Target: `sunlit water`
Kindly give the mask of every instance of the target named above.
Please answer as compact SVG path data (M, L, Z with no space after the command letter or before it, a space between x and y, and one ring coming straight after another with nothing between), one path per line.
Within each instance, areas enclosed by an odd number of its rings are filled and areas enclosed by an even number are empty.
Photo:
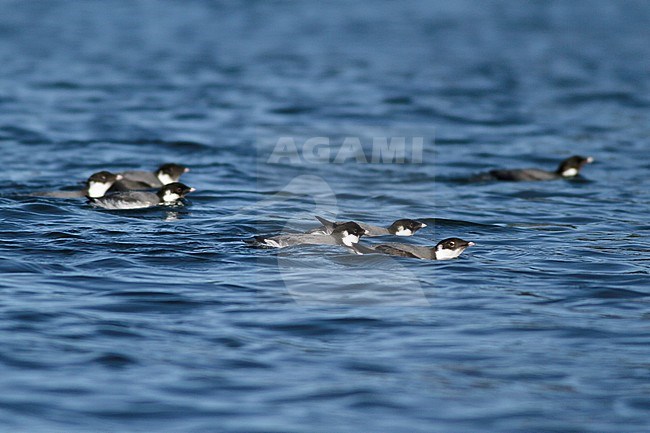
M82 2L3 2L0 18L0 160L4 181L0 202L0 420L1 431L288 432L646 431L650 426L649 203L650 7L643 1L509 2L320 2L96 1ZM254 249L242 241L257 234L301 230L315 226L314 214L386 225L399 217L419 218L430 225L408 241L432 245L444 237L457 236L477 243L455 261L431 262L374 255L357 256L333 247ZM29 192L74 187L97 170L153 169L162 162L179 162L192 167L182 180L196 189L184 207L123 212L96 210L83 201L30 197ZM551 169L572 153L595 157L578 180L534 183L469 183L462 180L495 167L537 167ZM406 137L405 160L372 163L373 137ZM359 140L366 154L335 161L351 136ZM315 136L329 139L304 154L304 142Z

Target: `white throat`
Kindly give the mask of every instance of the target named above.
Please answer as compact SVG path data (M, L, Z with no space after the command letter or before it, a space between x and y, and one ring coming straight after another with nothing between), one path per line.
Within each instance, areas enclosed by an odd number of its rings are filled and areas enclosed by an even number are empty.
M99 198L103 197L107 190L111 187L112 183L108 183L91 181L88 186L87 195L92 198Z
M455 250L445 249L441 247L435 250L436 261L437 260L446 260L453 259L459 256L464 250L463 248L453 249Z
M342 242L347 246L352 247L352 245L358 243L359 241L359 236L358 236L351 234L346 230L347 231L343 231L343 233Z
M170 176L169 175L162 172L158 172L157 176L160 182L164 185L166 185L174 182L177 181Z
M165 191L165 192L162 198L163 202L168 203L172 203L178 201L181 197L181 196L177 194L170 191Z
M574 168L570 168L570 169L565 170L562 172L562 176L565 177L573 177L577 175L578 173L578 169Z
M403 228L404 227L400 227L395 233L396 236L411 236L413 235L412 230Z

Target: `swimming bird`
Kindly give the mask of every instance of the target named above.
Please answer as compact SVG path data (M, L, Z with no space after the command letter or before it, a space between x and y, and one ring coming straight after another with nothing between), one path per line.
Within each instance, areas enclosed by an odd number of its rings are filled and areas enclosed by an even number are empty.
M591 157L586 157L575 155L562 161L558 167L554 172L534 168L524 169L499 169L489 171L483 180L521 181L537 181L573 178L579 174L580 170L585 164L590 164L595 160Z
M361 222L357 222L362 228L366 230L366 236L371 237L390 235L403 236L411 236L418 230L427 226L426 224L412 219L400 219L395 221L387 228L366 224ZM307 233L318 234L331 234L337 225L342 224L341 222L333 222L319 216L314 216L320 223L321 221L322 226L311 230Z
M185 166L173 163L162 164L155 172L144 171L138 170L121 172L123 179L115 184L111 189L111 192L116 191L143 190L145 189L158 188L171 183L178 182L182 174L189 172L189 168Z
M113 193L100 198L95 198L89 197L90 203L95 206L111 210L134 209L141 209L164 205L172 205L177 203L188 193L195 191L195 189L178 182L174 182L161 187L157 192L139 191L125 191Z
M351 222L339 223L330 234L315 234L307 233L285 234L274 236L258 236L253 239L263 245L278 248L282 248L297 245L339 245L347 247L351 247L359 242L359 238L367 233L360 225L354 222L350 221Z
M106 171L101 171L91 175L86 181L85 186L82 190L60 191L56 191L36 192L29 194L31 196L61 198L76 198L89 197L96 198L103 197L105 194L115 182L122 179L122 175L113 173Z
M390 255L405 257L433 260L448 260L460 256L465 249L476 244L473 242L469 242L459 238L448 238L441 241L433 248L429 247L399 243L382 244L371 247L359 244L354 246L353 250L358 254L380 253Z

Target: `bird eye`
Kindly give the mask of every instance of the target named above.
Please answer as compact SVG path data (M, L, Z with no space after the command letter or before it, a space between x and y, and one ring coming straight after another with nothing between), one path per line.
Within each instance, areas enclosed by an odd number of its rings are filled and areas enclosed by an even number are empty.
M449 244L449 246L453 248L455 246L455 242L454 241L450 241Z

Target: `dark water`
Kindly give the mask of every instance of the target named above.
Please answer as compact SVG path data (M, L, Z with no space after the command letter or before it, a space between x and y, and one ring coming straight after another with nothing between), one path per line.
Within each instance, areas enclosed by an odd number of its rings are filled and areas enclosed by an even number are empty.
M397 432L638 432L650 430L649 192L650 88L650 7L646 1L481 2L151 1L0 2L0 160L4 182L0 210L0 431L60 432ZM241 240L256 234L311 227L314 213L383 224L400 217L422 218L430 225L411 241L429 244L453 234L477 243L458 260L437 263L377 256L354 256L335 248L319 247L278 251L250 249ZM97 211L80 201L28 197L26 192L71 187L97 170L151 169L170 160L193 168L183 180L197 189L186 207L126 212ZM538 166L551 169L572 153L595 157L580 181L466 184L455 179L493 168ZM407 137L405 163L333 162L349 137L355 137L372 160L373 137ZM330 139L305 156L303 143L314 136ZM279 142L288 151L292 140L300 154L273 152ZM331 155L312 161L318 149ZM423 140L421 157L416 153L418 136Z

